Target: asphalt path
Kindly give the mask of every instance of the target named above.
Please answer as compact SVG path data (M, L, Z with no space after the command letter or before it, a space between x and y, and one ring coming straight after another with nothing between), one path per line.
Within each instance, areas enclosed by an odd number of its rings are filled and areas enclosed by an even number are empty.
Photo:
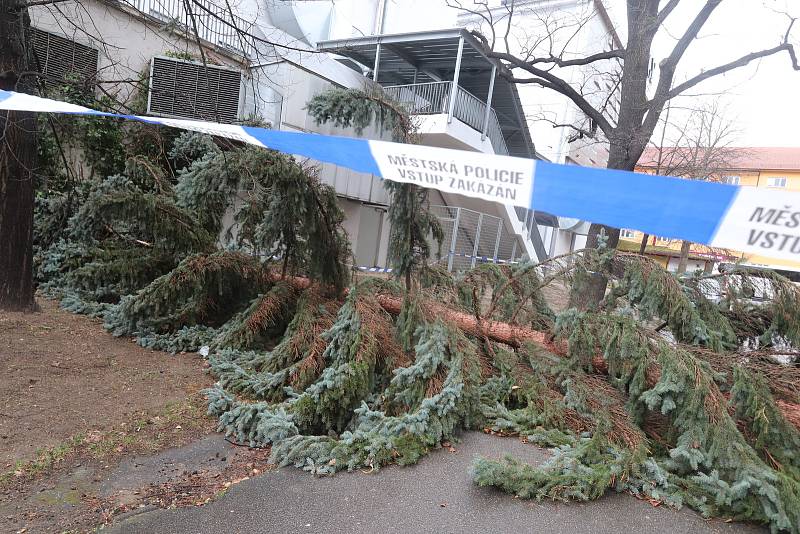
M233 486L224 496L205 506L151 511L128 518L107 530L118 534L183 533L391 533L543 532L560 534L599 533L673 534L678 533L761 533L767 530L758 527L714 520L708 521L690 510L677 511L663 506L656 507L625 494L609 494L594 502L568 504L524 501L490 488L479 488L470 479L469 471L475 456L499 457L509 453L524 461L537 464L547 458L544 451L511 438L502 438L469 432L454 447L456 451L438 450L411 467L389 467L374 473L341 473L332 477L316 478L296 468L279 469Z

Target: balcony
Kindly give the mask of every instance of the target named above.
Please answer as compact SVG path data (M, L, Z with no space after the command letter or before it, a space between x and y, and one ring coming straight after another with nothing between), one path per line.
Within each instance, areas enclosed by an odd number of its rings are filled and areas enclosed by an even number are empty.
M222 49L247 57L253 52L253 43L249 35L255 24L233 14L226 3L219 5L212 0L192 0L188 3L183 0L119 0L120 3L129 7L150 18L155 19L167 25L171 25L193 36L196 28L197 37Z
M535 157L535 151L516 86L498 74L503 67L497 61L486 56L480 43L466 30L458 28L444 30L367 36L321 41L317 45L319 50L341 55L341 61L359 72L366 72L393 97L409 106L413 113L420 115L447 115L448 126L455 119L467 126L470 133L477 132L482 140L489 137L494 153L529 158Z
M369 73L373 81L379 83L390 97L404 105L410 113L424 119L420 123L421 142L426 145L470 150L535 159L535 151L516 86L498 74L503 67L494 59L487 57L480 43L466 30L458 28L446 30L367 36L317 42L318 50L334 53L341 57L340 61L361 73ZM492 212L503 219L505 228L519 242L513 253L543 260L547 255L536 225L542 218L531 211L444 194L441 199L450 207L458 205L464 213L483 214L487 221L494 221ZM471 243L479 243L487 238L486 229L476 228L459 228L458 239L469 239ZM471 256L496 257L482 249Z
M454 82L449 81L437 81L424 83L384 86L384 90L389 97L399 102L412 114L423 115L448 114ZM496 154L509 155L508 150L497 115L494 109L487 107L486 103L460 86L456 86L456 92L453 108L453 117L461 121L476 131L488 137Z

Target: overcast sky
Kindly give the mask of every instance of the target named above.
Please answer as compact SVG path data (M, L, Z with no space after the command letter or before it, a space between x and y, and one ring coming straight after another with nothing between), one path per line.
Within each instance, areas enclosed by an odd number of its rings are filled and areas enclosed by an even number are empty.
M784 53L762 60L732 73L709 80L696 87L693 93L710 94L726 105L727 112L740 131L736 144L742 146L800 146L800 72L792 69L788 54ZM750 52L772 47L780 43L788 24L788 17L773 10L790 12L800 18L800 0L725 0L717 9L705 27L698 40L691 44L675 81L681 81L702 71L724 63ZM455 25L455 14L443 7L444 0L392 0L394 7L387 31L408 31ZM675 41L704 2L700 0L684 0L670 17L666 30L662 29L654 47L656 61L667 55ZM624 43L625 37L625 0L606 0ZM800 51L800 20L792 32L792 40ZM429 16L420 17L420 3L428 3ZM405 16L397 17L398 12Z
M736 144L743 146L800 146L800 71L792 70L789 55L784 52L728 74L708 80L697 86L693 93L709 93L724 104L740 132ZM789 22L788 17L777 10L800 16L800 3L796 0L726 0L716 10L700 35L687 52L675 81L681 81L698 73L751 52L773 47L781 43ZM672 15L665 32L663 28L653 49L657 60L670 53L677 36L686 28L702 2L698 0L685 0ZM612 0L612 7L618 20L624 24L624 0ZM800 21L792 31L792 40L800 52Z

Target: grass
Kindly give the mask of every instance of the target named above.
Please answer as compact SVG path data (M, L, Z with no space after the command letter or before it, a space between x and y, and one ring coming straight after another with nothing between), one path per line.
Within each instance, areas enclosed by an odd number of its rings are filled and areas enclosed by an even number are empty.
M199 430L207 429L211 420L206 414L206 403L198 393L180 401L168 403L158 412L150 414L143 412L129 422L122 425L122 430L94 431L77 434L54 446L38 450L35 459L28 461L18 461L13 468L0 474L0 489L19 479L29 480L42 475L67 458L84 455L92 459L103 459L122 453L150 453L182 443L187 437L191 437Z
M57 463L74 453L84 442L86 434L80 433L52 447L38 450L35 459L28 461L18 461L12 469L6 472L0 474L0 488L16 477L33 478L40 474L45 472L51 468Z

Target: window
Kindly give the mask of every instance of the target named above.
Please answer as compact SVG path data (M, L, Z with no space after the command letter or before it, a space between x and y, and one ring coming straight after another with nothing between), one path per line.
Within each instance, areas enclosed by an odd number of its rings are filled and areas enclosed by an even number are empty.
M620 237L625 238L634 238L635 236L635 231L627 229L622 229L620 232Z
M727 184L734 185L739 185L740 183L740 176L733 175L729 175L727 176L723 176L722 182Z
M161 57L154 57L152 63L148 112L157 115L163 115L230 123L236 121L238 117L241 85L241 73L237 70L187 61Z
M40 71L44 76L44 85L61 84L67 79L89 84L96 77L98 66L98 51L92 48L55 34L31 27L31 37L36 61Z
M665 244L669 243L670 239L668 238L661 237L657 237L656 242L661 244Z
M783 177L769 177L767 180L767 187L781 188L785 188L787 184L787 178Z

